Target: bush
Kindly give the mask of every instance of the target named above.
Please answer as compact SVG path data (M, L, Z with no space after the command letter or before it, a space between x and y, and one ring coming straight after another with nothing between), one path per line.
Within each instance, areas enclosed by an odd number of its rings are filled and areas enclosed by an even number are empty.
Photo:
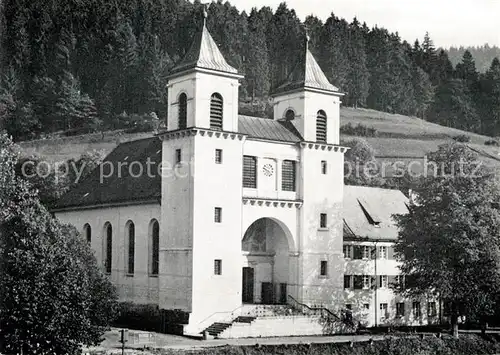
M485 143L484 144L488 146L499 146L499 145L498 141L497 141L493 139L485 141Z
M358 136L369 137L376 137L377 135L377 130L374 128L365 126L365 125L359 123L357 126L354 126L350 123L344 124L346 125L341 126L340 131L341 134Z
M458 136L453 137L454 140L458 142L465 143L470 142L470 137L468 135L462 134L460 135L456 135Z
M148 331L160 332L162 329L162 315L158 306L154 305L141 305L128 302L119 303L118 312L118 316L114 322L113 325L117 327L125 328Z

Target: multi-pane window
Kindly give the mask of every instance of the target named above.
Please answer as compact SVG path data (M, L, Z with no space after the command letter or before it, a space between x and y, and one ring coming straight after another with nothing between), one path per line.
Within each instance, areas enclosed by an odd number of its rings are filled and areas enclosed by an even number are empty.
M327 174L327 161L321 161L321 173L323 174Z
M385 319L388 318L388 304L386 303L380 303L380 315L381 319Z
M215 163L218 164L222 164L222 149L216 149L215 152Z
M352 276L350 275L344 275L344 289L348 289L352 288Z
M214 274L217 275L222 275L222 260L218 259L217 259L215 260L214 261Z
M326 114L323 110L319 110L317 114L316 129L316 141L321 142L326 142L327 140L327 118Z
M320 276L327 276L328 270L327 264L328 265L327 261L322 260L320 263Z
M380 275L379 278L379 284L381 288L387 288L388 286L388 276L386 275Z
M387 259L387 247L385 246L381 246L379 249L379 258L382 259Z
M364 290L365 289L370 289L371 287L371 276L367 275L364 275L362 280L363 282L362 286Z
M214 222L217 223L221 223L222 221L222 208L218 207L215 207L214 212Z
M285 191L295 191L296 189L296 162L291 160L284 160L282 164L282 190Z
M343 246L344 258L347 259L352 259L353 257L353 246L351 245L345 245Z
M428 302L427 305L427 313L429 317L433 317L437 316L437 313L436 302Z
M182 159L182 153L181 149L176 149L175 154L175 160L176 164L177 164L181 163Z
M211 97L210 106L210 128L216 130L222 130L223 126L223 99L221 95L215 92Z
M159 225L158 221L154 220L151 227L151 237L152 249L151 254L152 252L151 263L151 274L154 275L158 275L159 271Z
M185 129L187 126L187 94L183 93L179 96L179 100L178 123L178 129Z
M320 228L327 228L327 214L325 213L321 213L320 216Z
M128 274L132 274L134 273L135 263L135 226L133 222L129 222L127 226L128 226L128 242L127 261L128 259L127 268L127 272Z
M105 227L105 272L107 273L111 273L112 269L112 227L110 223L107 223Z
M244 156L243 159L243 187L246 188L257 188L257 158L253 156Z
M365 303L364 305L363 303L363 307L365 310L369 310L370 308L370 304L369 303Z
M396 317L404 317L405 315L405 303L401 302L397 303L396 304Z
M414 301L412 305L413 315L416 318L420 318L421 316L421 306L420 302L416 301Z
M85 224L84 227L84 235L88 244L91 244L91 238L92 238L91 234L92 234L90 225L89 224Z
M395 278L395 287L399 289L404 289L404 276L400 275L396 275Z

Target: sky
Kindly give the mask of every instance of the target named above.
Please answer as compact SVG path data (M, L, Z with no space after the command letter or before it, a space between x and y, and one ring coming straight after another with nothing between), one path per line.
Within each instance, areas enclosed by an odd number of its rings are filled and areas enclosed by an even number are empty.
M401 37L411 43L417 39L422 40L427 30L436 47L465 46L474 46L486 44L500 46L500 0L287 0L288 8L293 8L303 21L307 15L313 14L323 20L329 17L332 12L338 17L346 19L349 23L356 16L361 23L366 22L370 28L376 25L386 28L391 32L398 32ZM270 6L274 11L283 0L228 0L240 10L250 11L252 7Z

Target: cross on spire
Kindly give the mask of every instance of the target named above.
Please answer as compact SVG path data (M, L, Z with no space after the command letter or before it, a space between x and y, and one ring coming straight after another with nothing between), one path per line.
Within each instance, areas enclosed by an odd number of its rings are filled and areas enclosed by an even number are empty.
M208 3L204 3L203 5L202 3L203 9L203 25L206 26L206 22L208 15L208 9L209 5Z
M306 49L308 49L309 43L311 39L309 33L310 28L305 23L304 25L305 34L306 44Z

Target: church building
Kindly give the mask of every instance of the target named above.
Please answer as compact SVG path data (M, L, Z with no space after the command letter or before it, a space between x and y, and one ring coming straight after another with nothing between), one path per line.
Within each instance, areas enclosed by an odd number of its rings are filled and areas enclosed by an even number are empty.
M89 177L63 196L54 212L59 219L75 226L88 241L123 301L156 305L161 309L179 312L185 315L183 334L198 334L215 322L230 321L245 310L251 313L252 305L302 305L303 309L327 309L330 314L340 315L346 309L368 325L382 324L396 308L408 323L416 320L400 303L389 289L389 279L398 275L397 265L391 250L397 233L390 217L392 213L404 213L407 199L401 192L359 187L344 187L344 148L339 141L341 91L330 83L307 46L293 71L271 94L274 111L273 119L238 115L238 95L241 75L227 63L204 24L183 60L171 71L168 81L168 115L166 127L150 138L120 144ZM378 256L384 259L374 271L370 265Z

